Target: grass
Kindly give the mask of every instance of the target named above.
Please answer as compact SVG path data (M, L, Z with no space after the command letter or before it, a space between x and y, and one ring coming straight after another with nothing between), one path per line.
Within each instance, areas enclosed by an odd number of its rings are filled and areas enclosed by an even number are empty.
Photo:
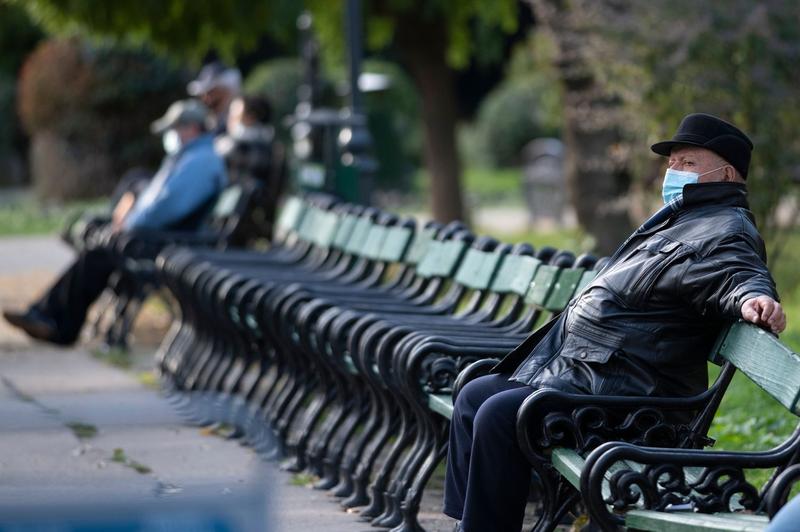
M42 204L26 193L11 201L0 201L0 236L21 235L51 234L62 230L68 221L80 213L88 209L94 210L106 204L106 200L90 200L70 202L64 205L50 205ZM0 190L0 195L4 194Z
M594 242L592 237L579 228L561 228L546 231L534 230L530 230L522 232L500 233L496 231L491 232L491 235L504 242L514 243L523 242L531 243L537 249L545 245L554 247L558 249L565 249L580 253L585 253L591 251L594 246ZM478 234L489 234L490 232L482 230L478 228Z
M308 487L313 485L319 479L315 475L307 473L298 473L291 476L290 483L291 485L298 486Z
M96 426L79 422L69 422L65 424L73 433L76 437L82 440L92 438L96 436L98 432L98 430Z
M128 457L122 448L115 448L112 453L111 460L113 462L119 463L134 470L135 471L140 474L147 474L152 472L151 468L133 460Z
M103 347L94 349L91 352L92 356L97 359L119 368L124 369L128 369L132 367L133 361L131 352L127 349L116 347L107 348Z
M141 371L136 374L137 380L144 386L150 389L155 390L160 390L160 385L158 376L154 370L147 370L145 371Z
M524 200L522 184L523 176L522 170L517 168L497 169L474 167L466 167L462 176L464 193L470 204L490 205L495 204L505 204L524 205ZM412 189L415 196L421 199L428 199L430 178L428 172L424 169L420 169L414 176L412 183Z

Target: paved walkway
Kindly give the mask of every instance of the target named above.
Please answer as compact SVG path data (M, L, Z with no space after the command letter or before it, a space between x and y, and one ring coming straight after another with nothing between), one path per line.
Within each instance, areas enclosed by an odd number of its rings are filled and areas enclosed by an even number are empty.
M310 489L244 447L183 423L169 402L143 380L152 359L153 346L140 346L132 369L119 369L93 357L87 348L58 349L31 342L0 321L0 515L5 519L15 511L39 516L83 508L119 515L120 509L168 503L190 505L192 514L217 512L239 520L240 530L263 530L263 496L266 492L273 520L270 530L337 532L377 530L358 520L356 515L342 512L328 494ZM71 253L53 237L0 239L0 306L21 306L39 293L70 260ZM430 532L450 531L453 522L439 515L440 491L433 489L425 503L424 525Z

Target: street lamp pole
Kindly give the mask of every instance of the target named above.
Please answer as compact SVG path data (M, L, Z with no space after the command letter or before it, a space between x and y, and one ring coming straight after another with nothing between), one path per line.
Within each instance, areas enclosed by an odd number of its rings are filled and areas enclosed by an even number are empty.
M347 0L345 15L345 25L349 54L350 126L345 128L340 132L339 143L342 149L342 165L350 168L355 174L355 180L358 191L357 195L364 204L369 203L372 190L372 178L377 169L377 163L370 153L372 146L372 140L368 129L362 91L359 86L363 53L363 21L361 0Z

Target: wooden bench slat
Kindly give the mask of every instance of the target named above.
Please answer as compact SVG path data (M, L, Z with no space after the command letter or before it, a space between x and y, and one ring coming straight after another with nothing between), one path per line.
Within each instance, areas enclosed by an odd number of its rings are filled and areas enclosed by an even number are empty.
M574 294L584 272L584 268L577 268L573 269L563 269L544 304L544 308L552 312L559 312L565 308Z
M551 459L551 463L560 474L575 487L579 488L581 473L585 464L585 460L575 450L564 448L556 448L552 450Z
M555 285L562 270L562 269L556 266L548 265L543 265L537 269L535 277L531 282L528 292L525 297L525 302L528 304L543 307L546 300Z
M631 529L664 532L706 532L729 531L754 532L763 530L768 525L768 520L765 516L759 520L752 519L760 516L747 516L747 518L729 514L721 515L711 515L688 512L662 512L647 510L631 510L626 515L626 526Z
M448 419L452 419L453 405L452 396L445 394L429 394L428 399L428 405L431 410L440 414Z
M379 255L379 259L388 262L400 262L408 249L410 241L413 235L413 231L410 227L397 226L387 228L386 237L382 245Z
M712 514L716 516L741 520L748 520L757 523L762 523L766 522L767 518L766 516L748 513L735 513L720 512L718 513Z
M795 415L800 415L798 403L800 376L800 357L769 333L751 324L740 322L731 326L724 340L719 347L719 356L731 362L741 371Z

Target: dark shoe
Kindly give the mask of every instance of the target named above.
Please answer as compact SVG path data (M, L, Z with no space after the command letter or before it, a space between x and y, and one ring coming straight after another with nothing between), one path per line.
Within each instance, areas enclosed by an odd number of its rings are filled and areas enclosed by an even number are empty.
M32 308L25 313L4 310L3 315L7 322L16 327L23 330L32 338L45 341L54 342L57 335L57 328L55 323L52 319L36 309Z

